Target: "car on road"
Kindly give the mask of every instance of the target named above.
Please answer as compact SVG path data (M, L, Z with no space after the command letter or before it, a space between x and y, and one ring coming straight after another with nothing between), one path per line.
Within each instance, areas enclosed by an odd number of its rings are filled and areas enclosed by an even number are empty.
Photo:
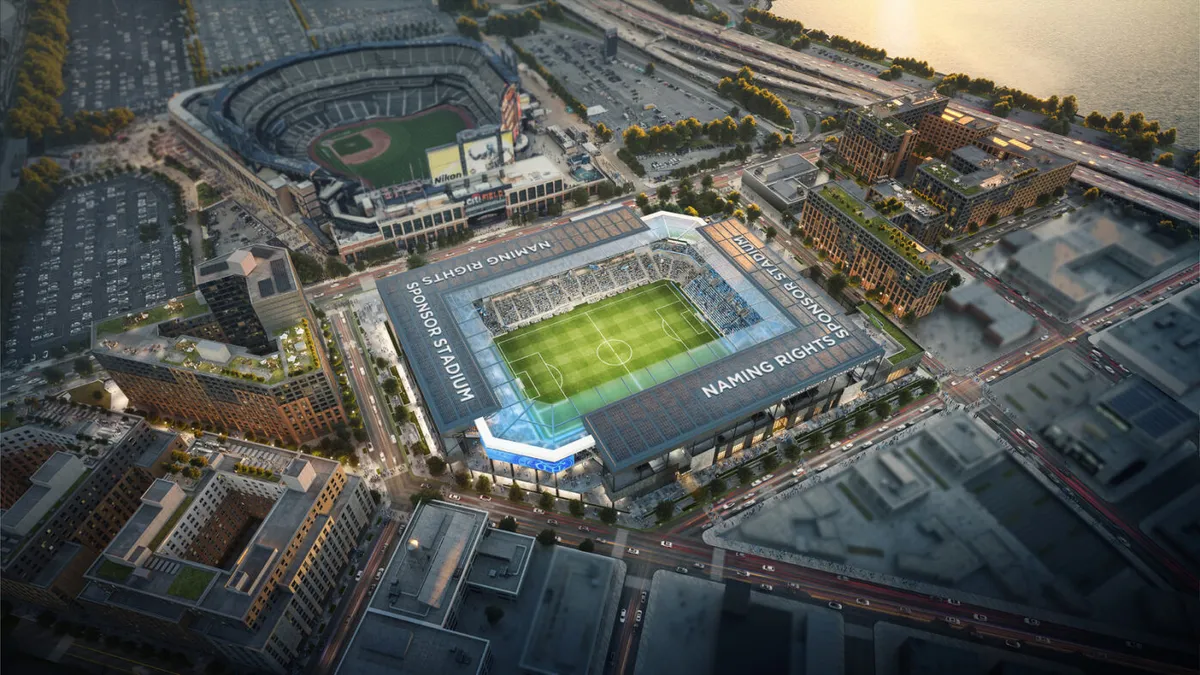
M743 570L735 570L735 576L746 578L750 577L750 572Z
M421 489L429 489L432 487L431 484L427 483L421 483L420 486Z
M701 570L706 569L706 564L697 562L692 564L693 568Z
M923 406L918 410L921 412L927 412L930 408L929 404L924 406Z
M1035 636L1035 641L1041 644L1045 644L1047 645L1051 644L1051 640L1046 637L1038 635L1039 636Z
M986 383L990 383L996 379L996 375L992 375L988 377L987 377L985 381Z
M447 493L447 498L448 498L455 501L460 501L461 497L457 494L453 493L449 493L448 495Z
M828 607L835 610L840 610L844 607L841 604L835 601L831 601L827 603Z
M1133 649L1139 650L1143 649L1143 645L1139 642L1132 641L1130 640L1126 640L1125 643L1126 646Z
M1104 311L1109 312L1113 311L1114 307L1115 306L1107 306Z
M536 514L543 514L546 512L545 511L539 508L535 507L532 511Z
M773 473L769 473L762 477L763 482L768 481L775 477Z
M1028 617L1024 617L1024 623L1031 626L1040 626L1041 623L1040 620Z
M661 546L668 549L673 548L673 543L668 541L663 540L659 542Z
M816 469L817 472L821 472L827 469L830 466L826 463L822 463L824 464L819 465Z
M1040 337L1040 341L1044 341L1048 340L1050 336L1048 334L1044 334Z
M643 617L643 613L640 609L635 612L635 626L641 623Z
M775 588L771 585L766 583L759 584L759 589L765 592L772 592Z
M640 550L635 548L631 547L627 548L627 553L631 554L632 555L640 555Z
M361 580L362 576L363 576L364 570L359 570L356 575L355 580L357 581Z
M806 469L804 467L800 467L791 472L791 476L797 477L805 473Z
M746 501L750 500L754 497L756 496L757 492L756 491L752 491L743 495L741 498Z
M1019 641L1012 639L1005 639L1005 644L1011 648L1016 649L1020 649L1021 645Z
M1070 337L1072 338L1068 338L1067 342L1069 343L1073 343L1077 342L1077 338L1075 337Z
M775 567L771 565L763 565L762 568L764 571L771 572L775 572Z
M584 525L581 525L578 527L579 531L586 532L590 532L590 528L589 527Z
M557 525L559 524L557 520L553 518L551 518L546 520L546 523L550 525Z
M881 432L887 431L890 427L891 426L886 424L879 427L878 431Z
M952 625L961 625L961 621L955 617L948 616L943 619L948 623Z
M734 555L739 558L745 558L746 554L743 552L739 551L735 551Z
M627 610L625 609L621 609L619 618L619 622L621 623L625 623L627 614Z
M1015 431L1017 435L1023 438L1027 437L1027 434L1021 429L1016 427Z
M955 599L951 598L946 598L947 603L957 606L961 605L961 602Z
M870 604L869 600L862 598L856 598L855 601L858 604L864 606L870 606Z
M764 482L764 478L758 478L751 483L752 487L756 487L760 485Z
M688 569L685 567L681 566L677 566L675 569L676 572L684 575L688 574Z
M640 597L640 604L644 605L646 602L648 598L648 592L644 591L642 591Z
M479 499L482 501L488 502L492 501L492 497L489 495L483 494L485 495L480 495Z
M979 613L974 613L973 618L978 621L987 622L988 620L987 616Z

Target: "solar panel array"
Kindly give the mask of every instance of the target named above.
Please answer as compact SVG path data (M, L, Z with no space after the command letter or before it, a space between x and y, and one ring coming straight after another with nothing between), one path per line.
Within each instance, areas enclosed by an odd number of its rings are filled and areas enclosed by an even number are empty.
M229 264L223 260L200 268L200 276L204 277L229 269Z
M1170 437L1181 426L1192 423L1194 416L1188 409L1147 381L1137 377L1126 389L1105 401L1104 405L1129 425L1138 429L1151 438L1158 440Z
M286 261L282 259L275 259L270 261L270 269L276 292L283 293L294 289L291 280L291 276L288 269Z

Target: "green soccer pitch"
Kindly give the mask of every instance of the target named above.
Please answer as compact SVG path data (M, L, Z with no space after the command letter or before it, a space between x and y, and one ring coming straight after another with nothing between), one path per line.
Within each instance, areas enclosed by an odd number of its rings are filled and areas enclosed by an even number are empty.
M578 307L567 313L513 331L496 340L496 344L529 398L550 405L615 380L623 380L627 385L616 384L624 393L645 388L682 370L689 370L695 366L687 356L673 368L663 363L682 353L715 341L719 336L672 281L659 281L594 303ZM707 351L702 358L707 362L725 354L723 349ZM611 392L603 392L608 400L615 398ZM588 408L599 407L581 402Z

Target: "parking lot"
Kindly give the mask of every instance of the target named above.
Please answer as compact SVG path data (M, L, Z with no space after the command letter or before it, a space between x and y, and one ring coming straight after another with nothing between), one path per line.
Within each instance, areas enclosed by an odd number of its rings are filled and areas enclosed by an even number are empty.
M268 62L282 57L309 51L311 46L293 9L288 2L264 3L247 3L236 0L194 0L193 4L197 15L198 33L205 50L208 72L216 74L226 67L240 67L257 61Z
M437 11L429 3L415 0L300 0L298 1L322 47L364 41L377 41L414 38L446 32L454 33L453 15Z
M585 106L603 106L607 112L588 118L591 123L603 122L620 136L622 130L634 123L646 128L694 116L702 123L727 115L733 104L703 89L696 83L678 78L664 71L657 71L652 78L643 73L645 62L632 60L619 50L617 62L610 64L604 62L600 39L544 23L540 33L516 40L520 46L535 53L540 63L554 73Z
M45 352L66 344L88 339L92 323L113 315L161 302L185 292L179 267L179 241L172 235L170 194L159 184L142 178L128 175L68 190L49 210L43 239L29 242L23 266L18 272L14 284L11 326L4 345L5 358L44 357ZM146 240L157 229L157 239Z
M206 211L210 218L208 233L209 239L215 239L215 258L251 245L268 243L274 237L268 228L236 203L228 200Z
M81 110L103 110L116 107L128 107L139 115L164 110L169 96L194 86L183 43L185 34L182 17L177 4L142 0L74 0L68 7L70 41L64 75L66 90L62 102L66 115Z

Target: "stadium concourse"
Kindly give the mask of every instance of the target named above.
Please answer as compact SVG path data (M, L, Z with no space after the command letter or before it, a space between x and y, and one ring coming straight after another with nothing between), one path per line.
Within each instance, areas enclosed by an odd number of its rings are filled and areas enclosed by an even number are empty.
M662 212L642 217L623 205L613 203L540 231L379 280L377 286L410 370L437 430L436 451L477 465L483 457L495 484L537 489L581 464L597 468L610 500L645 494L675 480L679 473L705 469L887 381L893 369L880 338L846 319L840 307L807 280L778 265L772 252L737 220L710 223L698 218Z

